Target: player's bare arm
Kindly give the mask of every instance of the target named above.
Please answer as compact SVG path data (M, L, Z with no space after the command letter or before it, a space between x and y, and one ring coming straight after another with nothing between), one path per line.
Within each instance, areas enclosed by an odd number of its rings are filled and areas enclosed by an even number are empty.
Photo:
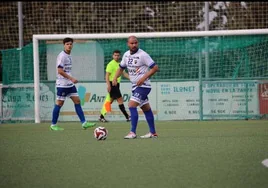
M111 87L109 79L110 75L110 73L108 72L106 72L106 77L105 78L107 86L107 91L110 92L111 91Z
M159 70L158 65L156 65L146 73L137 83L138 86L142 85L146 79L150 77L156 73L154 72L157 72Z
M130 79L129 76L129 75L124 69L123 74L123 76L128 79Z
M115 86L117 85L117 79L121 74L122 76L123 70L120 66L117 70L112 82L112 85Z
M64 71L62 68L58 68L58 73L64 77L70 80L74 83L77 83L79 81L77 80L66 73Z

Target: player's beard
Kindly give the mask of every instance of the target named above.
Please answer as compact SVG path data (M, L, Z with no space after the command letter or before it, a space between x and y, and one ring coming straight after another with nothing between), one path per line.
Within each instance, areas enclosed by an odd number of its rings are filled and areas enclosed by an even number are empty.
M138 51L138 47L134 47L130 50L131 52L131 54L133 54L137 52Z

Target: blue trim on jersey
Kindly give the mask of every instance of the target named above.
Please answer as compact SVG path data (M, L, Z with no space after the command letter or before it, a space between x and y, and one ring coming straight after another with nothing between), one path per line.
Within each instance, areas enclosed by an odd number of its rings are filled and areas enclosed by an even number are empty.
M60 65L59 64L57 68L62 68L64 67Z
M152 68L157 64L155 62L148 68Z
M126 69L128 67L124 67L119 64L119 67L122 69Z
M66 53L64 54L70 55L70 53L68 53L64 50L62 50Z
M151 84L147 84L143 83L142 85L138 86L137 84L133 84L132 87L132 88L137 87L147 86L151 87Z

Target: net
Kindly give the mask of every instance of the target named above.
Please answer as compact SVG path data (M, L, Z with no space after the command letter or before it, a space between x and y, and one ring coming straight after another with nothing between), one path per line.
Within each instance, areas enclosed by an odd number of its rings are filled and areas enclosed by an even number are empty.
M268 75L268 67L265 60L268 54L266 48L268 44L268 37L265 35L257 35L253 36L241 36L215 37L203 38L199 37L175 38L153 38L139 39L139 43L140 47L150 54L153 59L160 65L161 71L151 79L160 80L182 80L186 79L199 80L199 59L201 53L202 63L202 73L205 78L205 67L207 66L205 60L205 53L208 53L209 61L209 77L207 79L234 79L257 78L266 78ZM80 57L81 67L79 64L77 70L73 70L78 79L82 81L103 81L105 68L111 57L112 52L116 49L120 50L122 54L127 50L126 43L126 39L99 39L92 42L82 42L74 44L73 54L74 58ZM21 50L14 49L2 51L3 57L3 66L4 70L9 70L4 72L3 81L4 85L23 82L33 82L33 44L26 46ZM39 45L40 63L40 81L55 80L55 58L62 49L62 44L57 43L53 44L51 42L47 43L43 42ZM94 66L85 67L86 62L96 58L94 62L96 66L94 71ZM101 76L96 75L96 69L100 69ZM23 61L20 66L20 59L21 51L23 56ZM208 51L206 51L205 44L208 40Z
M208 2L209 6L206 10L206 2L184 2L168 1L162 2L144 1L130 2L22 2L22 16L18 10L18 2L1 2L0 13L2 18L0 22L1 26L0 34L1 44L0 62L2 70L3 87L2 87L4 102L1 106L1 116L5 119L32 119L34 111L34 105L17 105L25 100L29 103L34 103L30 99L34 94L33 84L34 74L32 36L38 34L118 33L125 33L185 31L204 31L207 25L208 30L225 30L267 28L267 22L268 16L267 11L268 3L264 2ZM267 78L266 52L267 36L220 36L206 38L202 37L172 38L152 38L140 39L141 48L149 52L161 67L161 71L153 77L154 81L181 81L186 80L199 81L201 86L204 81L256 79L263 80L259 87L262 104L266 102L265 93L266 83L263 79ZM103 80L105 67L115 47L123 52L127 50L123 39L103 40L86 40L77 42L77 50L74 54L75 61L80 62L73 74L80 80L86 82ZM41 91L45 93L40 99L52 98L46 94L47 89L54 94L55 64L55 57L57 52L61 47L61 41L44 41L39 41L39 74ZM25 46L21 49L17 49L19 42L23 42ZM24 18L21 28L19 27L18 18ZM22 98L17 97L24 91L29 93ZM23 37L19 39L19 29L23 29ZM264 106L260 111L261 114L267 113ZM201 110L195 109L191 112L201 114ZM238 86L243 87L247 90L248 84ZM40 110L48 108L50 110L48 106L42 106ZM202 116L193 116L193 119L198 119ZM42 120L47 119L46 115L42 115ZM204 18L208 17L208 24ZM9 110L9 106L16 109ZM25 108L31 106L31 110ZM202 104L199 109L203 109ZM208 110L207 114L212 113ZM200 74L202 79L201 83Z
M235 109L241 113L241 117L247 117L251 107L249 102L253 99L247 99L248 91L248 86L256 90L256 85L252 85L251 81L262 80L267 78L268 70L267 62L268 50L267 51L268 39L267 35L243 35L239 36L192 37L152 38L139 38L139 47L148 52L160 67L160 71L151 80L158 82L172 82L191 81L200 82L200 73L202 81L200 86L204 88L203 96L199 100L203 99L213 101L206 97L213 93L222 92L225 88L230 94L239 92L244 93L243 99L245 104ZM86 82L103 82L107 63L111 60L111 54L116 49L120 50L122 54L127 50L126 43L126 39L90 39L86 40L76 40L72 53L77 69L73 69L73 74L79 81ZM30 84L32 88L26 90L29 94L21 97L19 102L23 103L25 100L33 106L34 100L28 100L34 95L33 84L33 45L29 45L20 50L15 49L2 51L3 57L3 67L6 71L3 78L3 83L8 86L12 86L17 83L17 95L22 91L18 84ZM53 107L55 91L54 85L55 77L55 63L57 54L62 50L62 41L44 40L39 43L39 61L41 90L40 99L44 102L42 108L48 113L41 118L49 121L49 110L51 113ZM219 118L219 114L215 114L213 104L205 107L205 103L199 103L200 109L194 111L202 116L195 116L194 120L202 117ZM9 110L10 103L18 103L14 89L6 88L4 91L4 97L9 97L14 94L5 106L5 101L4 99L3 111L5 116L5 110ZM230 102L224 115L230 117L233 115L232 110L237 103ZM16 107L16 116L22 112L25 112L24 105L20 105ZM27 115L29 119L35 117L33 108ZM12 113L9 117L3 119L13 119ZM25 90L30 85L22 86ZM215 91L213 88L216 85L218 87ZM21 116L25 117L25 113L21 113ZM47 100L50 100L50 107ZM256 115L256 110L254 110L254 115ZM23 54L23 58L19 57ZM232 99L232 95L228 100Z
M22 2L23 24L23 35L24 45L29 44L32 40L32 34L59 34L92 33L96 33L157 32L184 31L201 31L206 29L205 17L208 13L209 21L209 26L208 30L225 30L248 29L256 29L267 28L268 13L267 15L268 2L209 2L208 12L205 11L205 2L199 1L194 2L168 1L130 1L108 2L62 2L50 1L48 2ZM7 1L1 3L0 11L1 17L0 23L1 27L0 33L1 49L17 48L19 43L18 2Z

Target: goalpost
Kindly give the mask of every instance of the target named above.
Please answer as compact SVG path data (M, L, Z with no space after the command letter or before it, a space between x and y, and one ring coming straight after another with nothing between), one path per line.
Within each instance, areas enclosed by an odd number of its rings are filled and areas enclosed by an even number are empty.
M182 48L187 53L192 50L194 44L198 45L197 58L199 61L196 74L198 74L197 79L190 74L189 78L172 77L172 74L168 71L172 71L172 63L177 66L177 62L168 62L168 58L165 66L170 65L170 70L166 69L161 69L163 77L157 78L168 81L185 80L193 78L192 80L197 80L199 83L200 97L199 114L201 121L203 118L203 91L202 86L204 81L213 80L233 79L229 76L223 75L218 77L216 76L207 77L208 73L203 71L203 68L206 72L214 68L213 67L211 62L216 61L221 61L224 63L226 57L220 56L220 52L217 51L217 60L213 60L213 58L207 58L207 54L213 53L213 45L219 40L224 40L229 36L249 36L249 37L268 34L268 29L255 29L251 30L231 30L209 31L187 32L163 32L141 33L123 33L101 34L62 34L40 35L33 35L33 49L34 71L34 96L36 100L34 101L35 115L35 123L40 123L40 76L39 47L40 41L47 40L45 41L61 40L66 37L70 37L76 40L89 40L93 41L104 40L119 40L123 39L123 45L126 46L126 40L129 36L134 35L140 39L150 39L150 41L143 42L143 44L154 46L155 40L160 40L165 39L158 48L147 51L150 55L150 51L156 51L156 53L164 54L168 56L169 53L167 47L162 44L172 45L172 48ZM239 63L234 67L229 67L233 78L238 79L257 79L255 78L263 79L263 75L258 76L257 72L250 76L248 71L242 76L236 71L241 67L241 63ZM191 38L191 44L189 48L186 46L190 43L185 43L181 45L176 41L183 38ZM245 41L239 42L239 46L243 46L243 43L249 43L243 47L250 47L255 41L251 42L245 39L239 39ZM239 54L234 61L242 61ZM190 68L192 72L194 67L190 64L185 66ZM198 43L192 42L198 39L202 39L202 42ZM174 59L184 57L182 54L173 57L176 58ZM189 60L189 54L185 60L186 65ZM231 38L228 42L232 42L235 39ZM217 71L221 72L221 68L217 68ZM210 37L214 37L213 39L209 41ZM208 41L210 45L206 45ZM142 49L143 46L139 45ZM176 53L175 51L170 53ZM211 61L209 62L203 62L205 61ZM221 48L220 46L216 48Z

